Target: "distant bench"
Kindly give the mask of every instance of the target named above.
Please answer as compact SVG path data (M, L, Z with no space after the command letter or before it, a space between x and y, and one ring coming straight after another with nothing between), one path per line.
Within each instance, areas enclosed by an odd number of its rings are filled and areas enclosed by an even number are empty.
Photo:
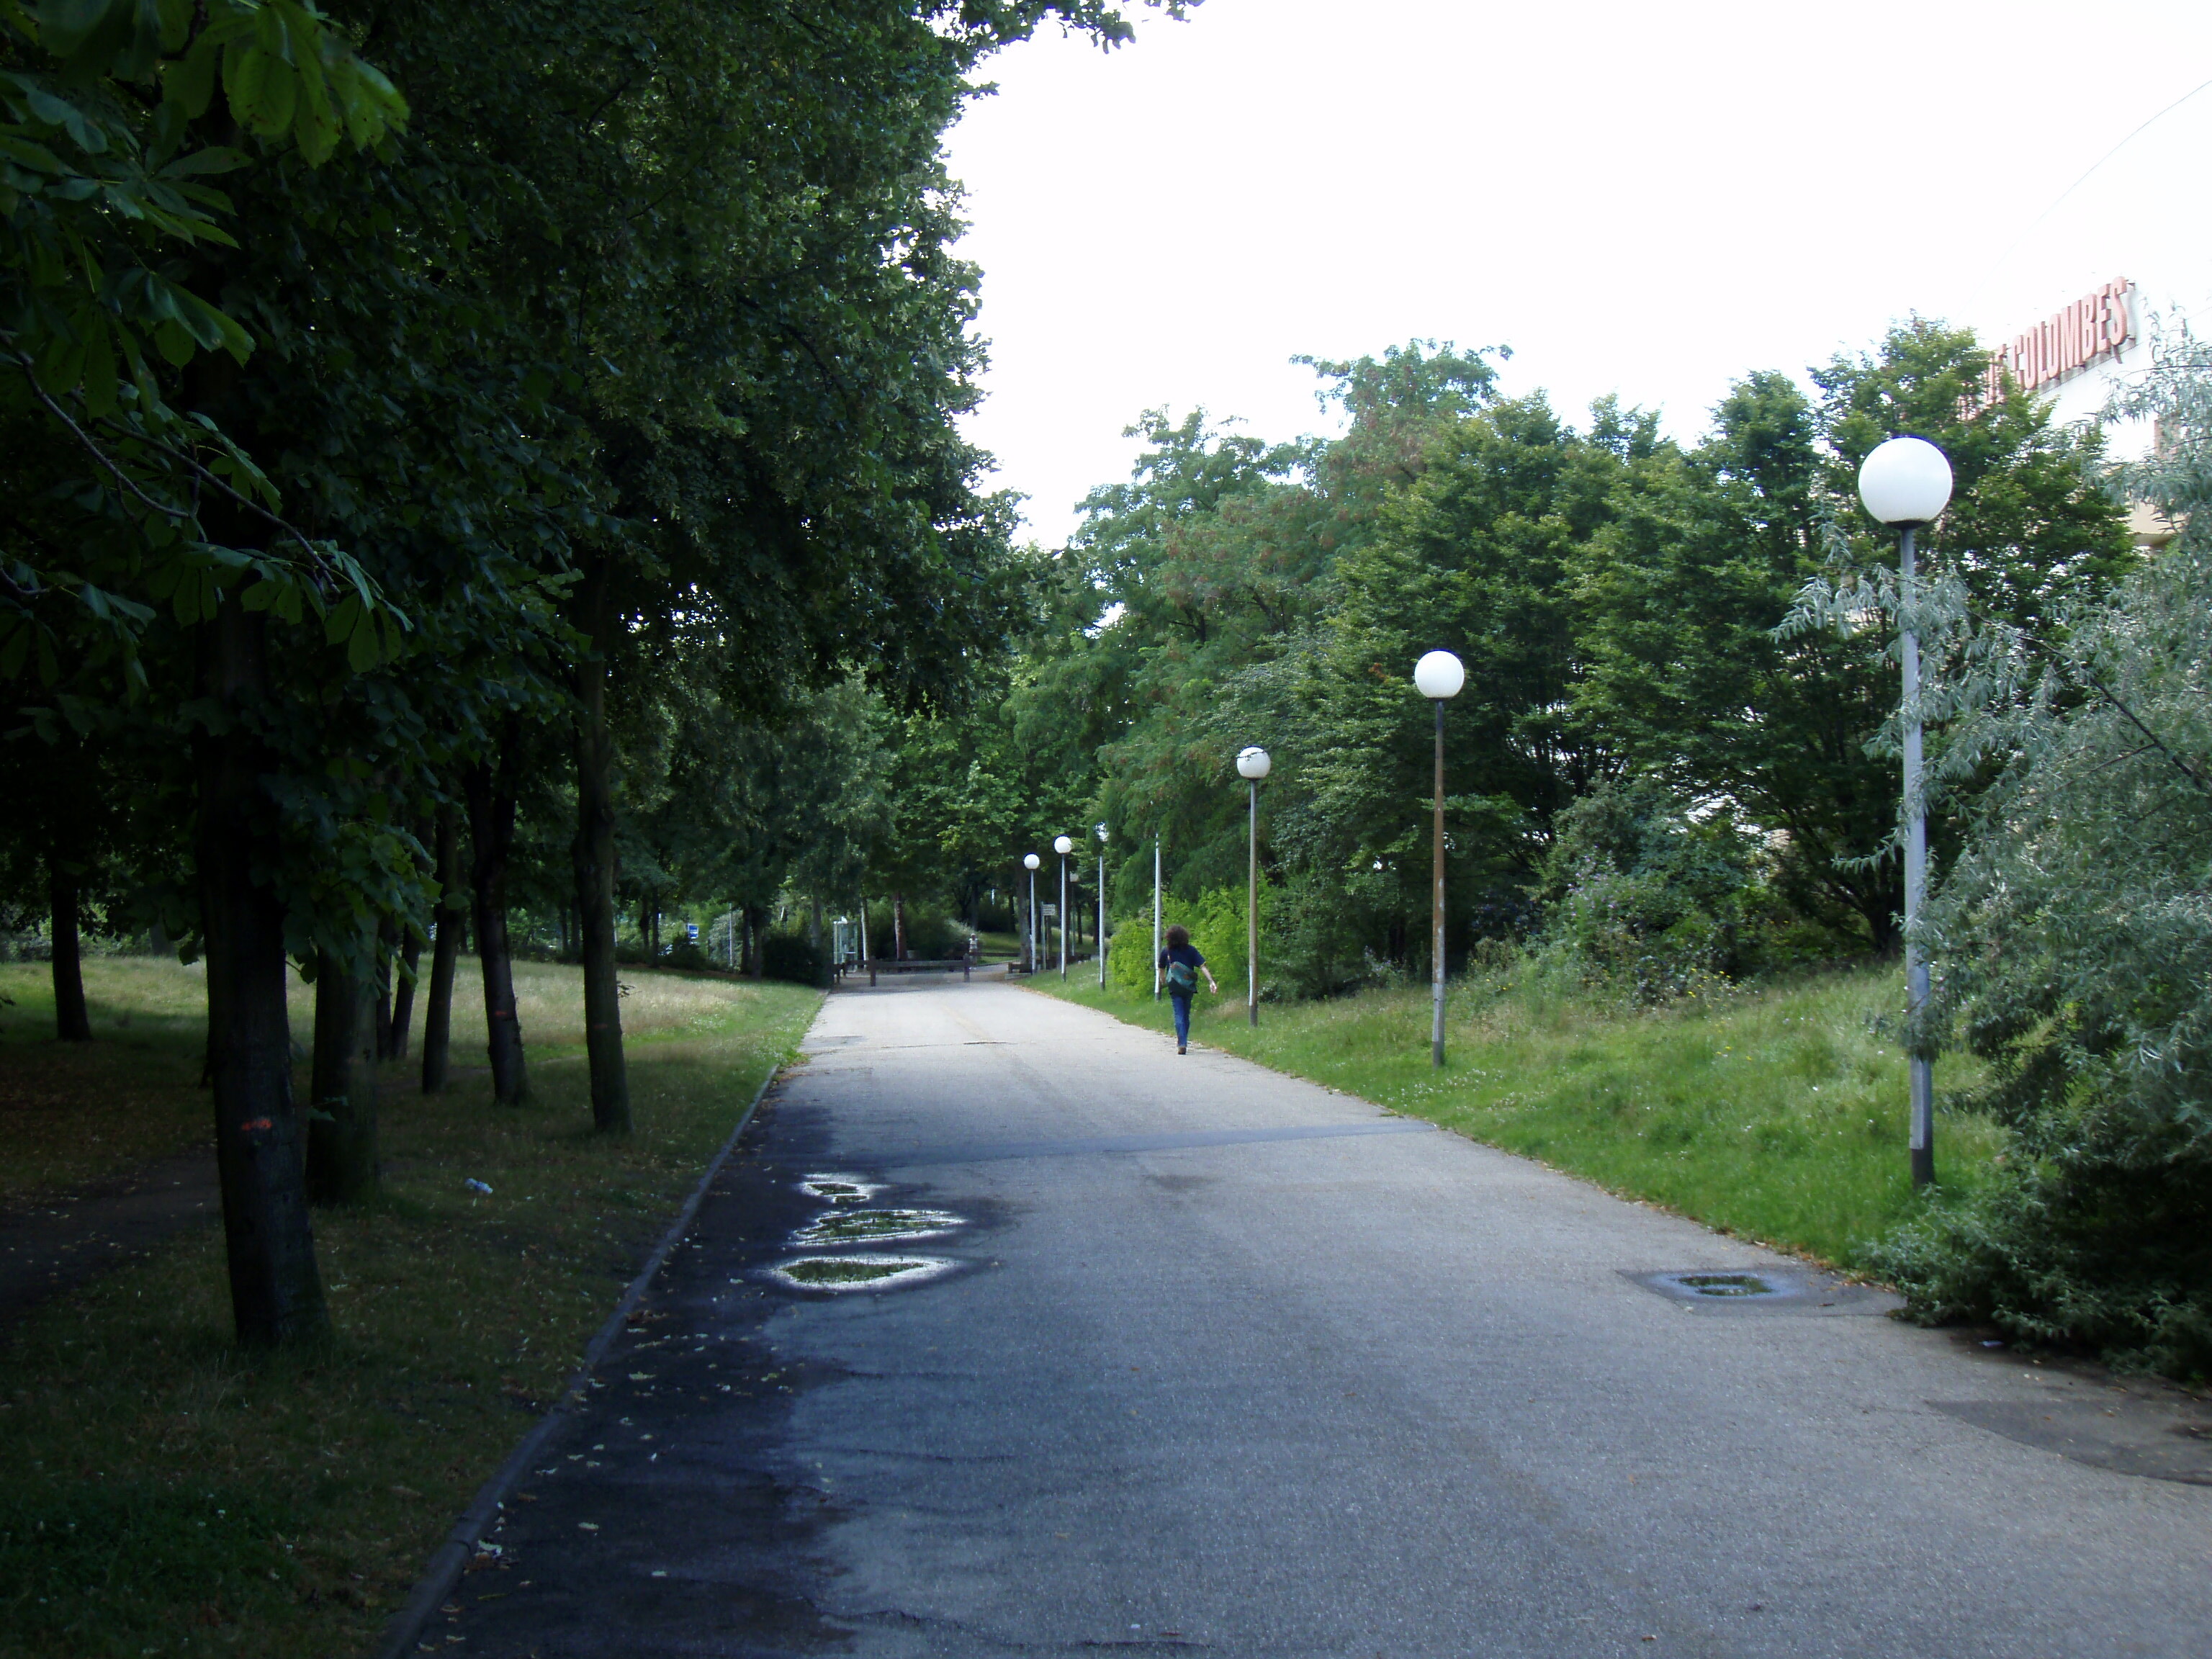
M964 956L959 958L944 959L919 959L871 958L867 963L870 986L876 985L878 973L961 971L963 981L971 978L972 962L969 957Z

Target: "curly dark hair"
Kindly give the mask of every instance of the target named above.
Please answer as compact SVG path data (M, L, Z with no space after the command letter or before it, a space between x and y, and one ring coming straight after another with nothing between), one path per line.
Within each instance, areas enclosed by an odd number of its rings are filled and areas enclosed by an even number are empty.
M1188 929L1181 924L1172 924L1165 930L1165 946L1170 949L1183 948L1188 946L1190 938Z

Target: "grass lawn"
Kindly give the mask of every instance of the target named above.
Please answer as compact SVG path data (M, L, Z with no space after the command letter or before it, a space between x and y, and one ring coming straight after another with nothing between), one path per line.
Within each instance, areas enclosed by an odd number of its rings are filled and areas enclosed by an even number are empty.
M1258 1030L1249 1028L1238 987L1197 1000L1193 1038L1547 1163L1622 1194L1674 1209L1717 1229L1849 1268L1867 1243L1916 1209L1905 1152L1906 1083L1904 1059L1879 1018L1902 1006L1901 976L1882 969L1815 975L1673 1009L1640 1012L1547 994L1513 975L1454 984L1447 1006L1447 1069L1430 1066L1431 1003L1427 988L1392 988L1325 1002L1262 1005ZM2002 1146L1999 1131L1984 1119L1954 1111L1937 1115L1938 1176L1955 1187L1980 1180ZM1038 976L1031 988L1099 1008L1128 1022L1171 1030L1168 1003L1056 975ZM1938 1064L1938 1097L1978 1075L1970 1062Z
M812 989L629 969L624 1013L637 1133L616 1142L590 1133L577 969L516 964L533 1097L521 1109L494 1107L482 1071L460 1072L446 1097L428 1102L411 1087L411 1067L383 1091L385 1194L361 1210L317 1213L317 1244L338 1335L325 1350L254 1358L233 1350L219 1229L207 1227L32 1316L0 1352L0 1656L252 1655L286 1659L364 1652L467 1498L555 1395L642 1257L769 1071L789 1056L821 1000ZM36 1012L12 967L0 988L16 998L0 1056L10 1076L27 1065L52 1109L82 1125L134 1124L117 1138L143 1152L173 1118L177 1144L192 1139L209 1107L198 1088L197 974L173 964L112 959L96 965L99 1042L57 1059L17 1028ZM483 1018L469 963L455 1011L456 1064L481 1065ZM463 1188L470 1176L492 1187L489 1198Z
M209 1097L197 1086L203 1059L205 1002L203 975L168 960L93 956L83 962L83 977L95 1040L88 1044L55 1042L51 969L45 963L0 963L0 1208L13 1208L39 1195L213 1141ZM312 1028L295 1015L295 1034Z

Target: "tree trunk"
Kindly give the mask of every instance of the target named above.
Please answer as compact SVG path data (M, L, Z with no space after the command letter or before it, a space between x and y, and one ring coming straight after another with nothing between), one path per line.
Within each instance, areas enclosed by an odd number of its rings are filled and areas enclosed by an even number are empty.
M573 863L581 939L588 1065L594 1127L602 1133L628 1133L631 1124L619 1007L620 990L616 952L615 862L615 806L612 795L613 747L605 717L605 649L608 630L607 564L601 559L586 576L586 617L592 649L578 665L575 724L578 825L573 848Z
M240 1343L260 1346L326 1335L329 1316L315 1257L305 1188L300 1116L295 1107L288 1013L285 908L271 886L255 879L257 864L275 869L282 856L262 779L273 763L252 726L265 684L263 613L249 615L226 594L213 622L199 628L205 690L228 718L194 740L198 798L196 860L208 1000L209 1054L229 1279L236 1334Z
M898 961L907 960L907 953L903 913L903 897L902 893L893 892L892 902L893 941L894 945L893 959Z
M763 907L750 907L746 911L748 932L751 943L751 976L757 982L764 979L764 923L765 911Z
M79 932L80 888L77 877L66 872L58 857L50 853L47 859L52 934L51 966L55 1003L58 1041L89 1042L93 1036L82 983Z
M379 1179L376 1097L377 1028L380 1001L374 978L325 950L318 955L306 1184L309 1201L325 1206L358 1203L374 1194Z
M379 1058L397 1061L404 1060L408 1054L420 959L421 937L410 927L399 953L400 969L393 987L386 1046Z
M509 723L496 764L479 761L467 770L465 787L469 804L475 933L480 960L488 1030L488 1046L495 1100L504 1104L519 1104L527 1093L525 1048L518 1018L507 925L506 883L514 835L516 801L514 749L516 734Z
M425 1094L441 1093L446 1086L449 1054L452 996L464 929L463 913L467 902L460 850L459 811L451 805L442 808L437 822L435 848L436 874L440 888L428 991L424 1011L422 1089Z

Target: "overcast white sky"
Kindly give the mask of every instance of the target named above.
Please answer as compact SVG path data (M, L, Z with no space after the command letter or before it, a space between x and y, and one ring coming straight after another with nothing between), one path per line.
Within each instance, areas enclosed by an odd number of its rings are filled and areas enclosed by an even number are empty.
M2212 289L2212 90L2188 100L2063 194L2139 125L2212 77L2212 5L2142 1L1923 0L1837 4L1572 0L1510 6L1425 0L1206 0L1186 24L1140 16L1137 43L1112 53L1049 34L994 60L999 94L977 103L949 140L973 226L962 250L984 270L981 331L993 343L988 400L969 429L1001 463L995 483L1025 493L1032 532L1057 544L1092 485L1125 476L1135 449L1119 433L1148 405L1237 416L1269 439L1326 428L1293 353L1352 356L1419 337L1513 347L1507 390L1544 388L1574 417L1603 392L1663 410L1670 432L1693 440L1731 380L1756 367L1797 372L1917 310L2008 337L2115 276L2185 301Z

